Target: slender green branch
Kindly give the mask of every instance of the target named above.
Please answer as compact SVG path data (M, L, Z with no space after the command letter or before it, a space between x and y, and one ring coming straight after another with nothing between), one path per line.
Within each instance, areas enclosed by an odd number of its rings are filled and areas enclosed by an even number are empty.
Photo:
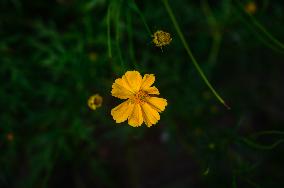
M244 17L243 15L239 14L238 15L241 20L254 34L254 36L255 36L262 42L267 46L273 50L279 52L279 53L283 53L283 50L281 50L276 46L272 44L271 43L271 42L266 40L264 35L263 37L259 32L257 32L255 27L251 26Z
M134 0L131 0L132 3L130 4L133 6L131 6L139 15L146 29L150 36L152 36L152 33L149 26L148 25L142 13L136 4Z
M275 44L274 45L282 49L283 51L284 47L284 44L282 43L278 40L265 29L252 15L246 12L243 8L243 6L239 0L235 0L239 8L240 9L249 16L249 17L251 21L263 34L264 35L269 39L270 39L271 42Z
M222 34L220 30L220 27L216 19L213 14L211 9L207 1L208 0L203 0L201 3L202 7L207 19L207 22L210 27L213 38L213 42L211 48L208 60L208 62L210 66L214 66L216 62L220 48L221 43L222 39Z
M109 58L112 58L112 54L111 43L111 36L110 32L111 33L110 19L111 9L111 5L113 4L110 4L108 8L107 15L107 36L108 52Z
M126 68L124 62L123 57L122 59L122 54L120 46L120 39L121 35L120 26L121 8L122 3L121 0L116 3L120 3L116 6L116 16L115 14L116 18L115 20L116 24L115 28L116 34L116 46L119 59L121 67L124 69Z
M265 150L269 150L273 149L280 144L284 142L284 139L281 139L270 145L262 145L254 142L246 138L241 138L241 142L242 141L248 145L248 146L258 149Z
M284 132L280 131L276 131L272 130L270 131L264 131L258 132L252 135L252 137L257 137L265 135L269 135L273 134L284 135Z
M256 26L268 37L271 41L275 43L275 45L276 45L281 48L284 49L284 44L282 43L278 40L265 29L253 16L249 14L250 17L252 21L255 25Z
M236 175L233 175L232 186L232 188L237 188L237 179Z
M136 65L135 55L133 43L133 36L132 21L131 12L128 8L127 15L127 29L128 37L129 51L130 57L133 64L135 68L138 68L137 63Z
M208 80L207 78L200 67L192 53L185 39L183 34L182 33L177 21L170 6L169 5L168 0L162 0L165 7L169 15L180 38L188 54L194 65L201 77L212 92L215 96L223 105L229 109L231 109L230 108L220 96L215 90Z

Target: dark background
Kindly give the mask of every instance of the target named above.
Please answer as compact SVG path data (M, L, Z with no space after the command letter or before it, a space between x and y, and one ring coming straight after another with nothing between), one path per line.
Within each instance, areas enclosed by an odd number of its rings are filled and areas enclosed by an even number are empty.
M231 108L229 111L217 101L198 74L185 50L166 10L161 1L105 0L0 0L0 188L25 188L58 187L81 188L96 187L181 188L196 187L237 188L254 187L258 188L284 187L283 172L284 154L283 150L284 96L283 77L284 37L284 4L282 0L240 1L236 0L200 1L173 0L169 3L193 53L209 80ZM111 109L122 101L111 96L111 85L115 79L122 76L126 71L136 69L142 74L153 73L157 77L154 85L159 88L162 97L168 99L168 105L159 122L149 129L144 125L138 128L133 128L126 123L116 124L110 114ZM160 29L171 33L172 43L162 49L155 47L147 27L153 32ZM94 111L88 108L87 101L90 95L100 93L104 100L102 107ZM256 7L255 11L247 12L248 3L254 3Z

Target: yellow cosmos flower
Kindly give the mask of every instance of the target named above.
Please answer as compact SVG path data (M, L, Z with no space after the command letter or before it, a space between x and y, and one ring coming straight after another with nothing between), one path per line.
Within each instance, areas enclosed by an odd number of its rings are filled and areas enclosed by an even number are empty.
M172 40L171 36L169 35L171 34L166 32L159 30L157 31L153 34L153 43L158 47L162 47L167 45L170 44L170 43Z
M126 121L128 118L128 124L134 127L139 127L143 122L149 127L157 123L160 118L159 112L164 111L167 104L167 100L162 98L154 97L160 94L157 88L151 85L155 82L155 76L152 74L145 74L143 79L139 72L135 71L128 71L120 78L116 79L112 86L112 90L111 92L113 96L122 99L128 99L111 110L111 114L116 123L120 123Z
M103 99L99 94L95 94L96 95L92 95L91 97L89 97L88 101L88 105L92 110L96 110L98 107L101 107L103 100Z

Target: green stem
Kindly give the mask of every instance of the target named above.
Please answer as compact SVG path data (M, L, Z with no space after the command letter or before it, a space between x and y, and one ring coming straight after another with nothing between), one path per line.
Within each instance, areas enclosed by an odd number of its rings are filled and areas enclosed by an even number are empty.
M204 81L205 83L209 88L215 96L223 105L229 109L231 109L230 108L220 96L215 90L208 80L207 78L200 67L192 53L184 37L178 24L171 8L169 5L168 0L162 0L167 11L171 19L178 34L188 54L194 65L201 77Z
M133 37L132 22L131 12L128 8L127 15L127 24L128 38L129 50L130 58L133 64L135 69L138 69L138 67L136 63L135 56L134 48L133 43Z
M126 69L122 55L121 49L120 46L120 40L121 34L120 27L121 7L122 3L121 0L117 2L119 4L117 5L116 6L116 21L115 19L116 25L115 29L116 33L116 44L118 56L120 63L120 64L123 69L124 72Z
M284 132L280 131L276 131L273 130L269 131L264 131L258 132L252 135L252 137L259 137L260 136L273 134L284 135Z
M232 188L237 188L237 180L236 175L233 175L232 186Z
M243 5L241 4L239 0L235 0L240 9L248 15L252 23L269 39L270 39L272 43L273 43L278 47L282 49L284 49L284 44L282 43L278 40L265 29L252 15L248 13L243 9Z
M254 148L264 150L270 150L274 148L283 142L284 142L284 139L281 139L270 145L262 145L254 142L246 138L241 138L241 142L242 141L248 145Z
M220 31L220 27L216 19L213 14L211 9L207 1L208 0L203 0L201 3L203 9L207 19L208 25L210 26L212 35L213 37L213 41L210 52L208 60L209 65L212 67L215 65L218 55L222 39L222 35Z
M134 0L130 0L132 1L132 5L134 5L132 7L139 15L146 29L150 36L152 36L152 33L149 26L148 25L142 13L136 4Z
M108 8L107 15L107 36L108 52L109 58L112 58L112 54L111 43L111 38L110 29L111 31L110 22L111 7L111 3Z
M256 29L256 28L252 26L247 22L246 18L243 18L245 17L237 12L237 14L241 20L248 28L249 29L253 32L254 36L257 38L267 46L273 50L279 53L283 53L283 51L281 50L276 46L272 44L271 43L271 42L266 40L265 37L266 36L261 35Z
M254 17L249 14L250 17L252 21L264 34L265 35L273 42L279 47L283 49L284 49L284 44L279 41L268 32L255 18L254 20Z

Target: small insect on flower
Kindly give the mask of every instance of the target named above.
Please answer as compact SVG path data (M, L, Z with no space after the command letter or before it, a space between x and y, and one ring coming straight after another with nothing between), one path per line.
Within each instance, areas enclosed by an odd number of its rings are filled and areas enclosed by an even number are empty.
M170 43L172 40L170 33L165 32L161 30L159 30L155 32L152 37L153 37L153 42L157 47L161 47L162 49L162 47L167 45L170 44Z
M99 94L95 94L96 95L92 95L91 97L89 97L88 101L88 105L92 110L96 110L98 107L101 107L103 100L103 99Z
M244 8L247 13L250 14L254 14L257 10L257 6L255 2L253 1L251 1L247 3Z
M157 88L151 85L155 82L155 76L152 74L145 74L143 78L138 71L128 71L120 78L116 79L112 86L112 96L122 99L128 99L111 110L111 114L116 123L120 123L126 121L128 118L128 124L134 127L140 126L143 122L149 127L157 123L160 118L159 112L164 111L167 104L167 100L162 98L154 97L160 94Z

